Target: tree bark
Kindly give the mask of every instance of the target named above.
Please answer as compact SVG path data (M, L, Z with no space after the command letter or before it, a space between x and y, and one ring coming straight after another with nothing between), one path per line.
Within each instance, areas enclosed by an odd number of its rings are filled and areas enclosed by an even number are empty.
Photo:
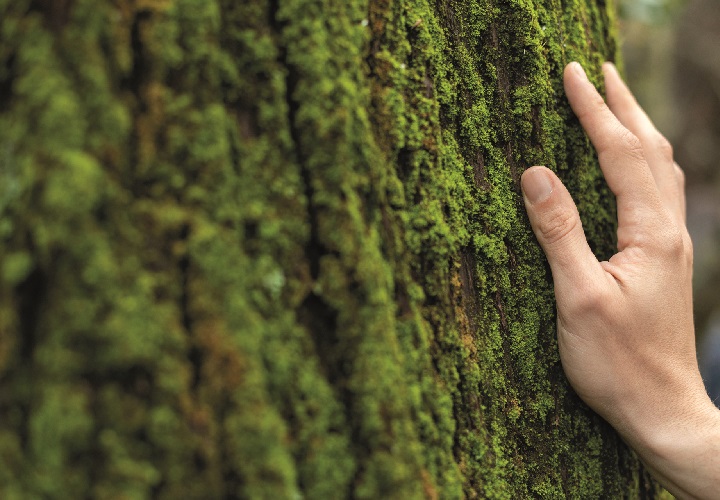
M518 182L524 168L541 163L559 172L578 203L586 233L597 256L607 258L614 248L615 210L592 149L565 100L561 80L563 65L577 59L600 84L600 62L617 58L613 2L601 0L396 0L116 0L0 0L0 498L309 498L649 498L659 490L616 434L572 393L562 372L556 347L554 299L550 271L529 227Z

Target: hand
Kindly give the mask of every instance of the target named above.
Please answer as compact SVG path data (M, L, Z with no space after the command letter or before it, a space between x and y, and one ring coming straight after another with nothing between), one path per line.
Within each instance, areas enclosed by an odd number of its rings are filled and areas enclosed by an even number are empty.
M685 223L684 175L673 159L671 146L648 119L610 62L603 66L607 91L607 106L578 63L571 63L565 68L564 81L568 100L596 149L605 179L618 200L618 252L608 261L598 262L588 246L575 204L559 179L546 167L532 167L523 174L522 185L530 222L551 266L557 303L558 341L562 365L572 386L585 402L608 421L637 452L657 479L675 495L713 498L720 490L720 415L705 392L696 359L692 305L692 247Z

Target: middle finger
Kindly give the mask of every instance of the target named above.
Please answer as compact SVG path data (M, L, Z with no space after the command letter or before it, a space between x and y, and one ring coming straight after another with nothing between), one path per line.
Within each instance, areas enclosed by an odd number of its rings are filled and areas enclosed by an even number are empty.
M640 139L643 147L644 154L658 188L660 196L664 204L678 220L683 220L682 194L679 189L672 148L668 141L663 137L643 110L621 78L614 65L610 63L604 63L603 68L606 84L607 100L608 106L622 124Z

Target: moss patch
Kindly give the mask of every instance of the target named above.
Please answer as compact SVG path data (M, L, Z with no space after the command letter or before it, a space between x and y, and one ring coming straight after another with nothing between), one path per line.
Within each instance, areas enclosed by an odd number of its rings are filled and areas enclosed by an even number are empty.
M311 0L239 2L227 0L167 0L126 2L0 0L0 355L0 497L12 498L586 498L653 495L657 488L615 433L576 398L563 376L557 353L553 294L549 270L525 217L518 182L524 168L542 163L558 172L576 198L593 251L605 257L613 250L615 208L588 141L565 102L560 76L565 63L578 59L598 83L600 62L617 57L612 2L586 0L350 1Z

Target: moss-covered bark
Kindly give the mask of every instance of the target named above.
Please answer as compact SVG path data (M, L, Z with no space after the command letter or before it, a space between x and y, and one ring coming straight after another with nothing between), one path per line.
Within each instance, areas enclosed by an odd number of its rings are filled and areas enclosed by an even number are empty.
M253 0L62 0L0 0L0 498L130 498L608 498L653 496L656 487L615 433L575 397L562 374L556 346L551 276L525 216L517 180L525 167L542 163L559 172L577 200L592 247L603 257L614 248L614 208L591 148L564 100L560 76L564 64L579 59L597 82L600 62L617 56L611 0Z

